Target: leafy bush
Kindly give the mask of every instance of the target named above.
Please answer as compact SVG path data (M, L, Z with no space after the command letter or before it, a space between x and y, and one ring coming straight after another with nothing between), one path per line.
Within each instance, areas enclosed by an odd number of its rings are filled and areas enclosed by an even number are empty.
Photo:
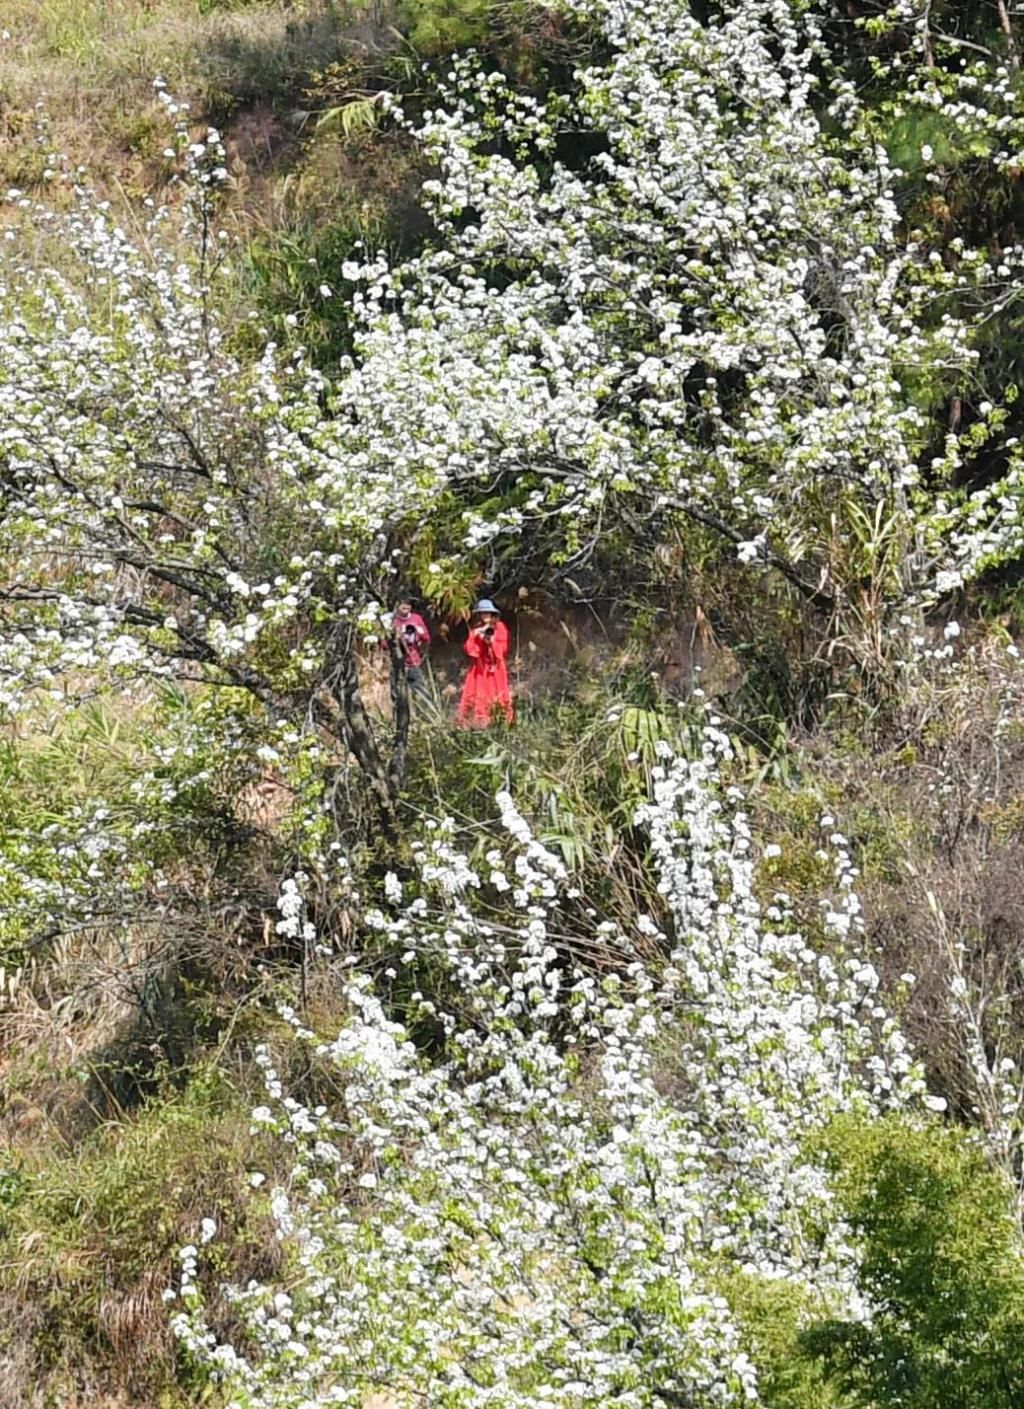
M868 1126L860 1121L837 1125L830 1138L840 1201L858 1249L857 1287L865 1302L863 1317L815 1325L802 1337L805 1350L819 1359L852 1405L902 1404L909 1409L1013 1409L1024 1391L1024 1270L1021 1263L1019 1235L1007 1181L987 1165L983 1151L959 1132L890 1121Z

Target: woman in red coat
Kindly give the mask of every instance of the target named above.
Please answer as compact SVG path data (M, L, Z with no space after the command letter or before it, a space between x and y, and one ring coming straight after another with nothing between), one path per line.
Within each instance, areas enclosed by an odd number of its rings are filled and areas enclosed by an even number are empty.
M484 728L501 716L510 724L513 720L513 710L506 666L509 637L507 627L500 621L496 606L488 599L480 599L474 608L473 621L464 648L472 663L465 680L457 715L457 723L462 727Z

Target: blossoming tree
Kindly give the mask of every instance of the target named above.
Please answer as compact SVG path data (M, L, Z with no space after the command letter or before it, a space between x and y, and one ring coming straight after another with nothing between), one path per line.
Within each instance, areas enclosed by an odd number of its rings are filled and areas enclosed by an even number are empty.
M223 174L218 138L178 146L190 186L184 254L165 211L134 237L84 191L70 214L34 212L62 253L59 273L12 229L3 257L0 393L4 430L4 674L7 705L61 674L181 669L251 691L272 710L334 727L389 806L397 789L360 708L353 663L357 635L377 633L398 570L413 562L429 594L451 560L494 566L517 555L555 583L577 579L637 535L682 527L693 554L724 549L753 566L780 572L802 598L847 626L865 612L864 578L884 578L885 607L957 582L1015 546L1017 463L976 502L923 499L929 387L971 369L976 327L1018 287L1019 255L959 250L955 268L904 237L885 153L850 83L830 60L816 6L779 0L717 6L704 22L685 5L568 3L569 17L594 29L608 59L576 74L573 91L541 102L461 59L414 132L438 173L422 190L437 231L432 249L397 268L378 255L351 261L353 358L325 377L300 353L268 344L256 359L243 356L210 288L220 259L214 191ZM954 120L984 131L1010 157L1019 132L1003 85L984 107L960 103ZM869 523L887 545L867 562L847 550L855 529ZM974 313L934 315L953 294L974 297ZM948 478L963 454L952 434L939 464ZM914 102L945 102L941 89L918 84Z
M381 637L396 576L411 564L431 594L452 566L529 571L566 587L635 553L637 540L678 533L692 559L718 552L781 578L818 618L823 639L879 642L889 621L1019 552L1019 453L997 392L937 445L932 403L975 368L984 321L1020 294L1021 248L938 254L902 228L893 168L872 117L829 49L828 12L810 1L564 0L565 15L593 32L597 59L543 101L459 58L413 131L435 168L422 193L435 223L431 247L400 266L368 251L348 262L352 356L326 371L219 311L216 186L224 177L217 135L172 147L190 189L181 220L161 210L134 235L70 179L70 210L31 212L43 241L12 225L0 265L0 705L14 714L41 692L116 687L172 676L256 701L253 754L312 773L304 864L280 889L278 934L315 945L305 883L349 873L324 809L332 771L355 757L394 832L406 718L397 663L398 738L390 766L359 698L357 643ZM176 1327L195 1363L246 1409L357 1403L380 1391L407 1405L724 1406L758 1402L762 1364L732 1285L737 1273L849 1322L862 1316L855 1257L812 1138L839 1111L920 1110L925 1088L862 954L852 868L841 835L827 833L837 870L819 925L797 924L786 896L760 896L749 828L719 769L729 746L712 725L689 757L666 755L635 826L646 831L662 909L613 920L592 912L505 793L499 797L505 839L479 867L457 850L442 819L420 846L414 880L389 873L379 909L353 908L362 939L406 1001L400 1014L356 962L345 991L350 1019L331 1044L297 1031L344 1088L336 1107L308 1108L286 1091L266 1056L268 1099L254 1119L295 1151L291 1185L270 1191L270 1216L299 1263L292 1288L236 1288L239 1344L220 1343L206 1320L194 1249L187 1250ZM1008 74L970 102L972 73L936 72L926 8L901 0L882 16L927 63L907 80L907 103L935 108L1008 167L1022 139ZM73 903L80 920L132 852L104 841L105 805L96 799ZM1003 469L971 496L954 484L972 450L997 442ZM595 974L562 926L568 912L611 961ZM1004 1068L989 1085L1000 1116L1017 1094ZM429 1018L438 1053L429 1063L412 1038ZM1018 1127L1001 1123L1005 1160L1017 1167ZM47 877L46 906L63 903L59 875ZM424 965L435 975L436 996L415 987Z
M479 873L451 845L443 825L419 854L418 894L407 900L393 877L389 907L365 917L399 970L433 965L464 998L445 1010L413 995L444 1031L444 1059L428 1063L361 976L347 986L351 1019L333 1043L320 1044L296 1022L297 1038L342 1078L342 1104L312 1109L290 1097L264 1054L269 1102L253 1120L293 1147L292 1185L271 1190L269 1206L279 1235L297 1250L298 1268L287 1292L253 1284L231 1294L247 1340L220 1345L205 1323L195 1247L186 1249L176 1328L193 1356L245 1409L361 1403L385 1389L395 1405L727 1405L759 1402L757 1363L723 1289L735 1271L776 1282L823 1315L855 1308L851 1252L831 1208L828 1181L805 1140L837 1111L879 1112L915 1102L923 1086L896 1027L877 998L878 975L857 955L857 906L841 838L835 837L836 897L822 921L830 946L796 931L782 896L765 909L754 898L755 861L745 820L723 793L718 771L729 741L711 726L694 761L665 756L639 820L649 831L669 928L640 913L626 931L594 917L594 932L619 960L619 975L602 980L578 965L559 937L573 891L560 861L536 841L508 795L498 796L508 842Z

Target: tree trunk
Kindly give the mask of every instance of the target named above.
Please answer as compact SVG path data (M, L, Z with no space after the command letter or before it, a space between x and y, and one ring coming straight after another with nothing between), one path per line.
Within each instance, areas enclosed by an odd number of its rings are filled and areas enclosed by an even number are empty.
M344 745L354 757L378 799L385 831L390 836L394 836L394 800L397 790L393 790L388 770L384 766L361 695L355 658L354 633L350 627L338 632L335 638L332 665L324 683L338 709Z
M393 748L388 773L388 785L392 802L396 801L404 778L410 722L410 696L404 647L393 635L389 640L390 662L390 691L393 708L394 724Z
M1015 71L1019 69L1019 55L1013 30L1012 24L1005 0L997 0L997 9L1000 27L1005 35L1007 46L1007 53L1010 66Z

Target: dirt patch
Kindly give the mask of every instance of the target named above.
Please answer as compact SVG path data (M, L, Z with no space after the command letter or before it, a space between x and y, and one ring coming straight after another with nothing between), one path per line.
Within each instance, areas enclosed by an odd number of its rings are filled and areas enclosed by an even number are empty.
M645 669L672 698L688 698L696 687L712 698L728 695L740 685L744 672L732 652L718 642L709 622L701 611L670 617L644 646L629 638L625 622L584 605L555 606L547 597L523 591L512 599L495 598L510 633L508 669L513 696L519 706L540 704L593 682L604 682L628 670ZM434 619L424 610L432 636L428 659L437 702L442 711L454 713L468 665L464 649L469 623ZM380 648L366 653L361 666L361 681L367 706L385 716L390 716L389 669L386 653Z

